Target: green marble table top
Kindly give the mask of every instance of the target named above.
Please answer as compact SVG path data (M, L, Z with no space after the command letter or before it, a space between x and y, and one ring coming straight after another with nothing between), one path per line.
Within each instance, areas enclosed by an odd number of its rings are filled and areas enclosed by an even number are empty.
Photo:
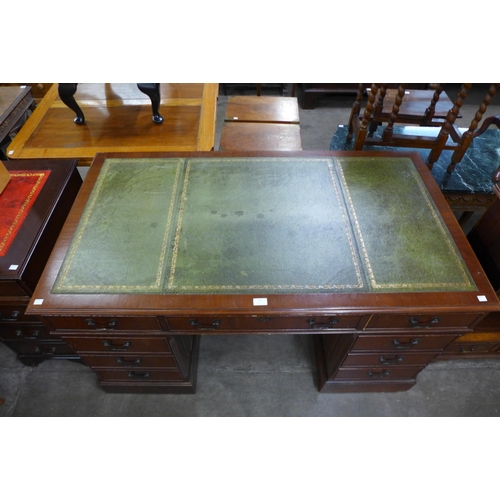
M105 159L51 293L113 294L120 293L155 294L322 293L418 292L451 290L468 291L476 288L450 234L411 159L399 157L282 157L244 158L203 157L199 158L179 158Z

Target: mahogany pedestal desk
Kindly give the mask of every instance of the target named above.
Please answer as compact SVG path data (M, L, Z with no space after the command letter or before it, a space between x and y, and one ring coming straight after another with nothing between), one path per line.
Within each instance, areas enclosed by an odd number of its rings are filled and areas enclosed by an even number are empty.
M452 341L469 330L490 312L500 310L498 299L426 165L417 153L324 152L97 154L28 307L28 313L40 315L54 334L63 338L96 373L103 390L127 392L191 392L195 391L197 344L200 335L313 334L316 347L320 391L397 391L411 389L419 372Z
M59 158L78 158L78 166L89 166L97 152L141 152L178 151L210 151L214 148L216 109L218 84L175 84L161 83L160 88L160 107L164 121L160 125L151 121L151 99L139 91L135 84L95 84L79 84L76 98L85 115L85 123L81 125L73 123L74 113L58 96L58 85L53 85L11 144L7 151L7 156L12 159Z
M78 355L64 342L56 336L49 334L49 330L36 315L27 314L25 311L62 226L81 185L81 178L76 168L76 160L20 160L13 162L3 162L11 174L11 179L0 196L0 340L17 353L20 361L29 366L37 364L46 359L79 359Z

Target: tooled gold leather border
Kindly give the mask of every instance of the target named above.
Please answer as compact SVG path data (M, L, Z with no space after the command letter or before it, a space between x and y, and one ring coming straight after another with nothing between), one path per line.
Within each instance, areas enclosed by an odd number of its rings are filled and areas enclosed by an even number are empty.
M54 290L58 292L65 292L89 290L98 292L103 291L137 291L156 292L160 293L162 290L162 280L164 273L164 265L168 249L167 245L173 218L176 201L175 193L177 192L179 181L182 171L183 161L178 159L170 203L169 207L156 276L155 283L150 285L64 285L65 281L89 220L92 215L109 170L118 163L121 164L128 162L133 163L138 161L134 159L126 159L114 160L106 159L91 194L91 197L85 209L66 258L63 264L61 275L57 278ZM159 160L155 160L156 165Z
M167 287L167 291L185 291L189 290L197 292L238 291L247 291L259 290L268 291L315 291L351 289L356 290L364 287L360 265L352 238L348 217L342 202L338 183L334 171L334 163L332 159L300 158L301 163L309 161L313 162L326 161L339 206L341 211L345 230L348 239L351 256L357 279L357 283L353 284L331 285L320 284L302 285L282 285L278 284L256 285L175 285L175 279L176 263L177 259L185 205L192 162L197 160L188 160L181 200L172 256L172 262ZM220 163L234 163L236 158L218 158L209 161ZM289 162L298 160L293 158L277 157L273 161ZM252 165L258 162L268 162L270 158L251 158Z
M444 238L449 249L451 255L460 271L463 278L463 283L443 283L439 282L425 283L393 283L381 284L377 282L370 260L354 205L344 173L344 163L350 162L348 158L339 158L339 172L353 220L354 225L359 239L362 256L365 263L371 288L375 290L386 289L442 289L457 288L461 286L472 289L476 289L475 285L470 278L466 269L465 264L433 203L429 193L422 180L416 168L410 169L410 172L415 181L436 224ZM402 161L411 162L411 159L388 158L384 158L384 162L393 161ZM371 162L380 162L380 159L374 158L366 158L367 165L371 159Z
M30 204L37 191L42 183L44 182L45 178L50 172L28 172L24 173L16 172L11 172L11 177L38 177L37 181L32 188L29 194L23 203L15 217L11 225L7 231L4 237L0 243L0 253L2 252L5 246L9 240L13 232L17 230L19 222L23 220L25 215L25 210Z

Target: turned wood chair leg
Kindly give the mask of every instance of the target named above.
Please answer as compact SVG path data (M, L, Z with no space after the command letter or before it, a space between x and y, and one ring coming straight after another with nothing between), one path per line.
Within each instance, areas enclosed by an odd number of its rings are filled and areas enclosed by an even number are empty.
M382 112L384 100L386 95L388 83L384 83L379 89L376 102L374 106L374 116L376 116ZM370 124L368 136L373 138L373 135L381 123L373 120Z
M351 111L348 123L348 133L346 139L346 144L352 140L353 130L354 132L353 125L353 120L359 120L359 115L361 108L361 102L363 99L365 86L363 83L359 83L356 98L351 109Z
M490 124L494 124L499 125L499 123L495 121L494 117L490 117L494 120L486 119L485 122L488 126L484 128L485 123L476 133L477 127L488 107L497 90L498 84L492 84L490 87L472 121L469 128L463 135L460 142L460 148L454 151L450 164L448 167L448 172L452 172L457 164L461 161L472 141L477 136L482 134Z
M387 126L385 128L382 135L382 139L385 141L389 141L392 140L394 123L396 122L401 104L405 95L405 84L399 84L398 90L390 115Z
M362 150L368 131L368 128L373 118L372 114L373 112L374 104L378 90L377 84L372 84L367 103L359 130L358 134L356 136L354 145L353 150Z
M458 115L464 99L466 98L468 90L471 88L471 84L467 83L462 85L454 105L451 110L448 111L444 124L442 126L435 143L429 154L427 161L427 165L430 171L432 169L434 164L439 158L445 146L451 130L454 126L454 123ZM448 172L452 172L451 171L448 166Z

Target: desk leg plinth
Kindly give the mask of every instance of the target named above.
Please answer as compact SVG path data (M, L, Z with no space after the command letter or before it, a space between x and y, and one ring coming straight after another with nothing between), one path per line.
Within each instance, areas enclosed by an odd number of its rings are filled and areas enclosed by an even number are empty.
M185 371L184 380L176 381L145 379L143 380L139 379L135 380L131 379L122 381L114 380L100 380L99 385L106 393L132 393L155 394L194 394L196 391L196 386L200 339L200 336L193 336L193 344L190 352L185 360L183 371ZM175 350L174 344L171 344Z
M416 379L388 380L381 379L369 380L340 380L336 378L338 372L356 339L356 335L348 334L338 334L327 335L321 334L314 336L314 346L317 370L317 386L320 393L351 393L374 392L395 392L406 391L412 388L416 384Z

